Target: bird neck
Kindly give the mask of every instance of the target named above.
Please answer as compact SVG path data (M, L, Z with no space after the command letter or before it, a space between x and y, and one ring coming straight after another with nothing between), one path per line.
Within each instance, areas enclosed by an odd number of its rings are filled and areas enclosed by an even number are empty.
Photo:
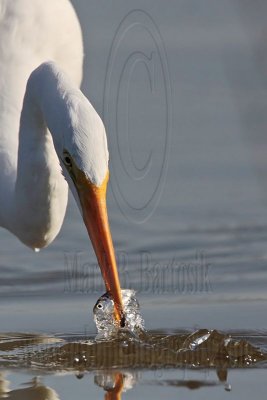
M45 101L38 86L42 80L30 78L26 89L21 116L19 134L19 141L17 171L17 177L15 185L14 198L15 219L10 230L24 243L30 247L35 248L40 248L46 246L53 240L60 230L64 218L67 202L67 184L62 175L61 169L54 145L54 140L58 139L51 136L57 132L56 128L51 130L52 135L47 128L48 121L53 111L53 97L50 101Z

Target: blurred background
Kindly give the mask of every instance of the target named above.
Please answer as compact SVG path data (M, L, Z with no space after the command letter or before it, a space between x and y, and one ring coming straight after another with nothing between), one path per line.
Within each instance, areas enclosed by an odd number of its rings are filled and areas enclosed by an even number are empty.
M109 216L118 260L122 286L135 289L148 329L157 328L199 327L225 329L266 329L267 241L267 162L266 158L267 92L266 1L216 0L143 1L115 0L108 2L101 0L72 0L83 30L85 56L82 89L105 121L110 151L111 173L108 197ZM57 239L48 248L35 255L7 231L0 230L0 310L2 331L61 332L95 332L91 308L104 289L94 255L76 205L70 194L65 222Z

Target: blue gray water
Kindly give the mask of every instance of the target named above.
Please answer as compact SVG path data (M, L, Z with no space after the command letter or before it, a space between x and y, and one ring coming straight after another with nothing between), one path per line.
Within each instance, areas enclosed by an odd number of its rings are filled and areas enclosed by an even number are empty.
M175 2L155 0L135 1L115 0L109 3L97 0L74 0L74 4L82 25L85 47L85 63L83 89L105 120L110 148L111 174L108 197L109 217L121 275L122 287L136 289L147 329L207 328L256 332L266 330L267 270L267 159L266 155L267 91L266 4L257 0L250 4L237 0L180 0ZM50 247L35 255L6 231L0 230L1 271L0 292L1 332L75 333L95 333L92 310L96 300L104 291L94 255L76 205L70 196L66 218L59 236ZM46 378L46 383L60 393L60 398L81 398L89 393L101 399L104 393L93 384L94 376L90 375L87 380L69 382L69 378L50 376ZM235 370L231 378L237 398L255 397L254 388L257 384L258 399L264 394L265 370ZM157 386L155 381L153 385L138 385L126 396L175 396L192 397L192 392L185 388ZM215 387L198 390L198 396L223 398L225 392ZM180 380L186 373L203 381L205 371L169 371ZM9 380L21 383L29 380L29 376L13 374ZM147 371L148 380L156 380L154 373Z

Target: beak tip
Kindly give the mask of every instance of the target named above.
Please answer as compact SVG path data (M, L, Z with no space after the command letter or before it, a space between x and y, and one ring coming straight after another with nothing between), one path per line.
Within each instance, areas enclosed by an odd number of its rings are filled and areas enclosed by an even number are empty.
M120 327L123 328L124 328L126 324L125 317L123 314L120 320Z

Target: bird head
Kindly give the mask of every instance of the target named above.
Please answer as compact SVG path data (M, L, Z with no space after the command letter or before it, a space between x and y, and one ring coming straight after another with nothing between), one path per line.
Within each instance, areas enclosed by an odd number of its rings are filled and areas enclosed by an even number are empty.
M80 210L87 230L97 257L107 290L112 294L115 306L115 318L123 324L123 312L120 286L113 244L109 226L106 203L106 193L109 176L108 163L108 148L104 124L92 105L79 89L69 78L53 61L41 64L33 73L29 81L34 88L34 95L40 98L41 110L45 117L45 121L52 135L56 152L60 162L63 174L68 183Z
M109 177L108 160L109 157L105 130L103 122L89 101L79 91L79 95L71 95L67 101L69 122L63 134L63 144L60 157L63 172L79 207L87 230L97 257L106 288L113 296L115 307L115 314L116 318L123 326L123 315L121 291L112 239L109 226L106 202L106 194Z

